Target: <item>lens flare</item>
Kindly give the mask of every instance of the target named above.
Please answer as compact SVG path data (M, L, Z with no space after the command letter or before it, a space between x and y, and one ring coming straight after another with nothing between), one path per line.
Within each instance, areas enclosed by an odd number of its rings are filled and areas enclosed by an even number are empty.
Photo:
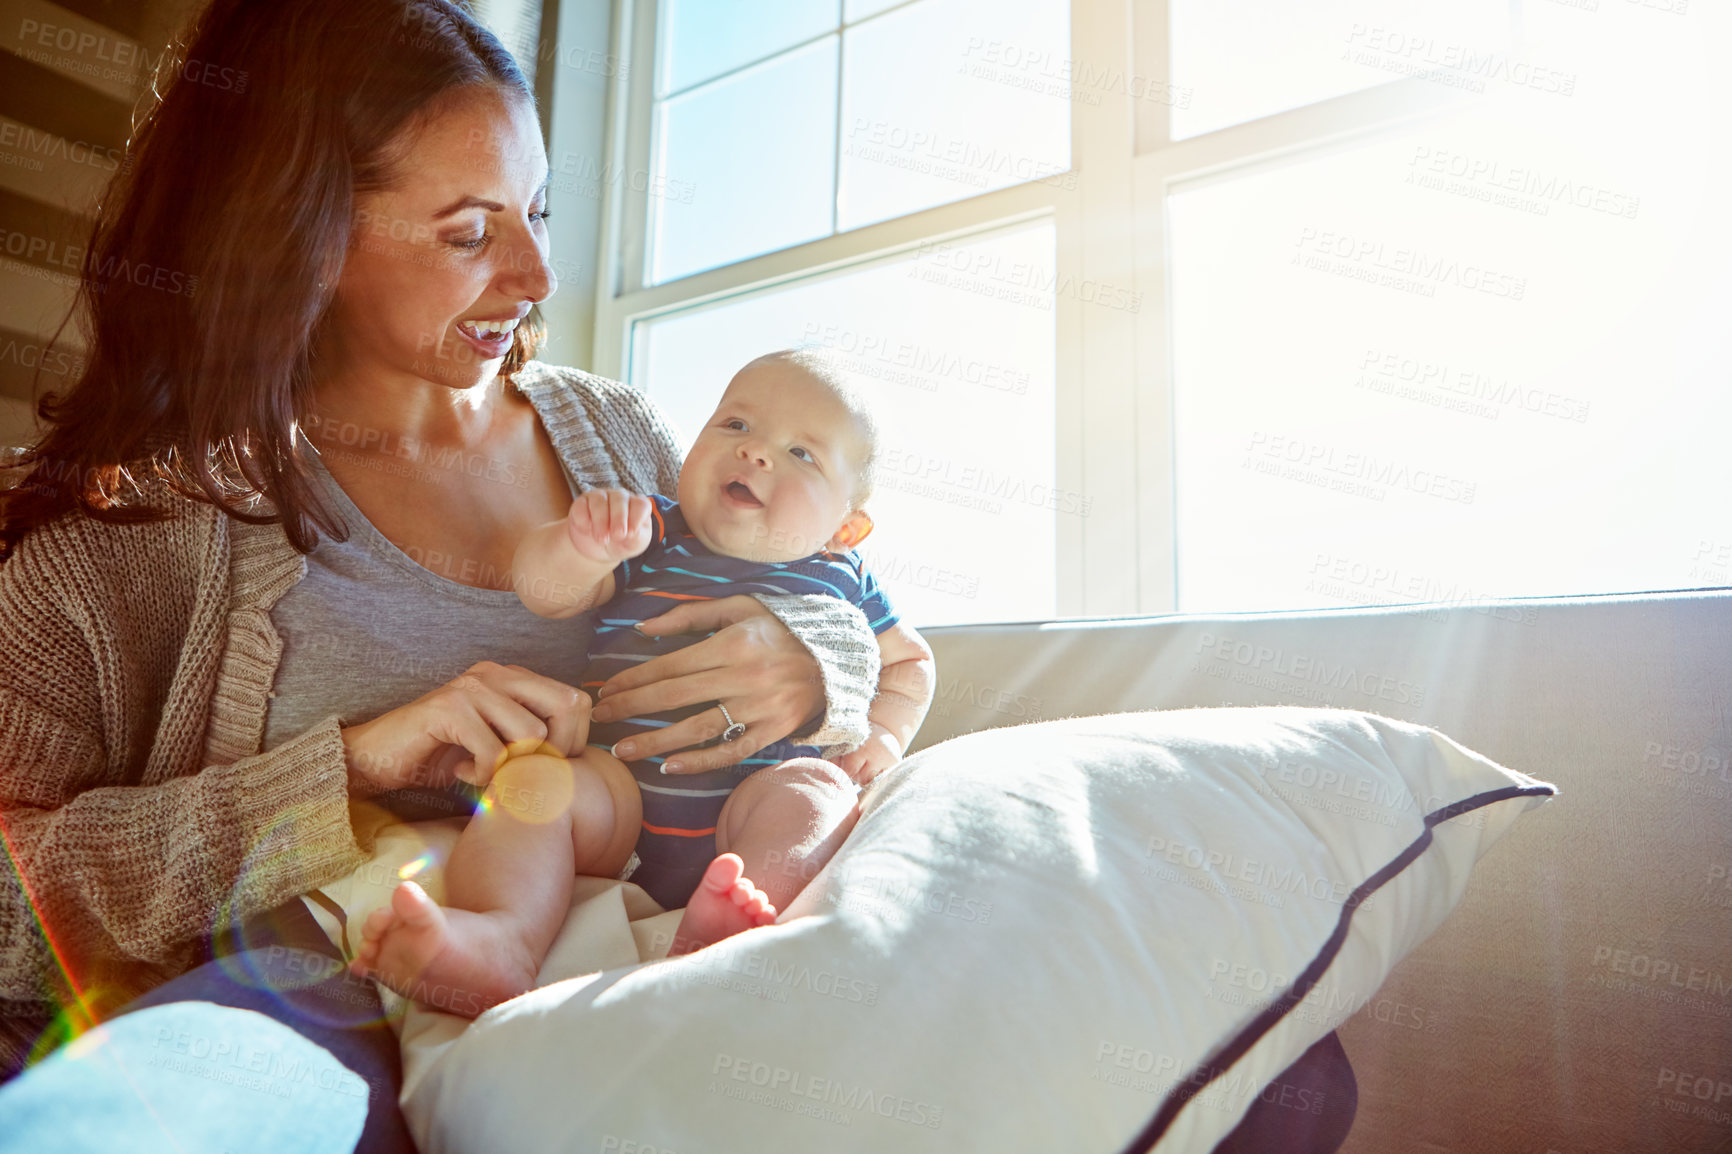
M509 814L518 821L536 826L564 820L575 791L575 778L571 761L562 756L533 753L511 758L503 763L493 777L477 815L481 817L495 813Z
M285 815L262 830L240 868L228 900L218 917L218 937L223 949L215 964L237 985L267 994L282 1008L272 1015L289 1024L298 1021L350 1028L381 1023L389 1017L371 980L353 975L336 949L321 937L311 937L305 919L295 907L294 883L285 879L317 879L328 885L338 880L329 877L328 849L307 846L304 831L296 831L293 815ZM395 888L398 871L362 865L362 881ZM345 925L351 949L359 942L360 925ZM285 917L262 917L287 902Z
M53 964L53 970L43 976L60 1008L53 1022L33 1046L29 1059L32 1063L58 1046L93 1029L101 1019L124 1000L113 990L102 987L85 988L75 973L52 928L42 915L42 905L25 875L12 836L0 814L0 852L37 929Z

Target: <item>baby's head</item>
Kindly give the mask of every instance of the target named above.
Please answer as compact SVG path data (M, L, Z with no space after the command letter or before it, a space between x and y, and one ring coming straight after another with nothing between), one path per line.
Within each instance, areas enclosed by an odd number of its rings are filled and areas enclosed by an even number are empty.
M872 528L864 507L871 490L871 473L876 451L876 428L863 401L820 352L785 350L757 358L734 375L717 408L699 434L684 463L677 493L686 521L700 541L715 553L761 562L792 561L826 549L839 552L856 546Z

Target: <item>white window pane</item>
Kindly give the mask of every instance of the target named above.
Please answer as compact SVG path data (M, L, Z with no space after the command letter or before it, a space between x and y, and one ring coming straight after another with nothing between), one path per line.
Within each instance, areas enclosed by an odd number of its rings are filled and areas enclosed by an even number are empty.
M1700 142L1724 138L1729 115L1700 29L1632 5L1601 6L1598 17L1564 8L1528 30L1581 79L1571 100L1532 90L1486 99L1477 109L1335 153L1177 191L1171 204L1179 599L1188 612L1700 587L1732 579L1732 504L1726 500L1724 437L1732 419L1724 366L1732 361L1732 223L1723 206L1732 162Z
M832 37L657 105L657 146L650 200L652 235L650 281L657 283L830 234L833 209L837 38Z
M839 228L848 229L1036 179L1051 178L1070 169L1070 81L1063 77L1070 52L1067 0L922 0L844 33L844 78Z
M905 619L916 625L1051 618L1056 612L1056 518L1085 511L1055 491L1055 235L1051 222L1040 222L679 313L635 325L630 378L666 410L688 445L735 372L758 354L798 345L832 349L873 405L882 431L875 491L868 507L876 526L860 551ZM983 294L958 268L1023 269L1021 300Z
M857 22L905 2L905 0L846 0L844 7L844 18L849 23Z
M1544 63L1511 57L1509 0L1259 0L1171 0L1172 138L1182 139L1408 76L1426 74L1437 83L1468 90L1504 82L1516 65Z
M660 55L657 71L657 96L676 92L736 68L758 61L838 27L838 0L664 0L659 15Z

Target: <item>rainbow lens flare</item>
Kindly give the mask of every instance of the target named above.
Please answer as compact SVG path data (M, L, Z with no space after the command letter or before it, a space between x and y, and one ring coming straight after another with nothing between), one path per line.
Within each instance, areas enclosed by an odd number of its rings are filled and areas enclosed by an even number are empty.
M25 874L14 836L0 813L0 853L7 865L7 873L15 882L51 962L43 974L45 998L52 998L60 1007L53 1020L32 1046L27 1062L34 1063L61 1045L88 1032L130 998L126 991L100 984L86 986L80 979L53 929L43 915L43 904Z

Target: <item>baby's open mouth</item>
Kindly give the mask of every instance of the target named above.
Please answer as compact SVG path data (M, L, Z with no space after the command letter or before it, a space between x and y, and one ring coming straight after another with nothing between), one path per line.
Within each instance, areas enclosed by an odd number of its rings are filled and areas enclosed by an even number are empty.
M744 504L761 507L762 504L745 484L734 480L726 486L725 492L731 497Z

